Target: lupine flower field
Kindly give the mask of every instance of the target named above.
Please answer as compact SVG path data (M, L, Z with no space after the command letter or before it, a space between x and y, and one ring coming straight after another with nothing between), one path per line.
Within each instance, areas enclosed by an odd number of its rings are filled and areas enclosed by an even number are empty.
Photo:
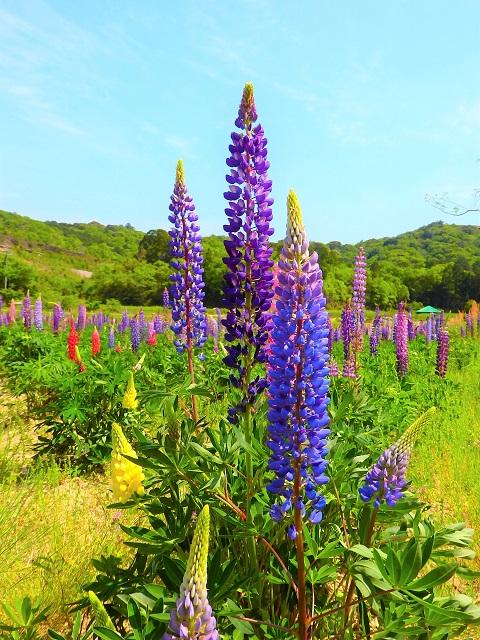
M479 524L480 498L473 483L480 460L479 410L480 311L473 300L467 312L418 314L401 300L396 309L365 309L370 257L361 247L354 262L350 295L343 308L331 308L324 292L321 261L311 249L302 214L301 195L281 184L286 201L273 203L267 137L256 109L253 86L247 82L226 150L224 290L223 307L211 310L204 305L202 221L188 187L188 163L172 163L172 195L161 224L170 228L171 287L161 292L163 307L113 312L89 308L88 300L68 309L26 291L22 300L0 300L0 369L5 425L0 464L5 495L24 496L17 509L0 516L0 554L6 570L21 546L21 529L42 493L50 493L54 474L76 484L78 505L87 504L74 528L98 535L92 548L65 540L60 557L29 555L24 575L11 570L0 588L1 638L188 640L245 639L416 639L475 638L480 620L480 568L475 553L480 547L473 524ZM287 224L279 260L271 258L276 208L286 208ZM14 457L21 435L14 413L21 402L29 433L20 462ZM78 554L86 567L67 588L62 580ZM88 504L94 494L106 516L102 521ZM34 572L42 576L30 593L23 587ZM30 490L34 479L41 492Z

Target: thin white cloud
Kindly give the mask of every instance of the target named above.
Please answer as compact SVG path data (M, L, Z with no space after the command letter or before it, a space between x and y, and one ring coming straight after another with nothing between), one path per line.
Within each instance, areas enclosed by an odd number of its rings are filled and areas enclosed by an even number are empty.
M168 146L184 158L193 159L197 157L194 150L195 139L189 138L188 139L178 135L174 134L170 134L165 137L164 142Z

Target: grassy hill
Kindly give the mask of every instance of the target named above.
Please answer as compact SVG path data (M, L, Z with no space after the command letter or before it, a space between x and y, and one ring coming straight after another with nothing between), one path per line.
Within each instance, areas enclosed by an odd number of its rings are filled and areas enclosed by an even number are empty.
M117 300L123 304L159 304L164 286L168 286L168 234L161 230L144 233L128 225L103 225L97 222L68 224L51 221L43 222L13 213L0 210L0 291L5 297L20 296L28 287L34 295L41 293L46 300L58 300L67 306L86 296L91 301ZM435 222L417 230L391 237L363 241L368 260L369 276L367 299L369 306L393 307L400 299L455 309L462 308L468 299L480 299L480 227L471 225L458 225ZM312 247L318 252L324 276L327 296L332 305L340 304L349 298L353 261L359 246L337 242L323 243L312 241ZM206 300L209 305L220 305L223 274L223 239L219 236L204 237ZM275 257L279 253L281 242L275 246Z

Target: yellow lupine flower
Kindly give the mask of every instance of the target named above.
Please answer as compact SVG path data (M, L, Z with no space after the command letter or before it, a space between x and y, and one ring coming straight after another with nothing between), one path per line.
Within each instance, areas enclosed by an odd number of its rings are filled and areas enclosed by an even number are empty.
M124 457L126 455L132 458L136 458L137 456L133 448L124 435L120 425L113 423L112 428L112 447L111 480L112 488L115 502L127 502L134 494L143 495L144 491L142 483L144 479L144 475L141 467Z
M138 406L137 393L135 387L134 381L133 372L130 372L129 378L123 399L122 404L123 408L135 410Z

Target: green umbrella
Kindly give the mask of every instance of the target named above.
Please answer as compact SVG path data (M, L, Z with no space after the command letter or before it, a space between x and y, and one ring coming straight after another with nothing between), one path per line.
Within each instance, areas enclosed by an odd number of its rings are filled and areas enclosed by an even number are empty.
M441 313L442 310L429 305L426 306L416 311L416 313L428 314L435 313Z

